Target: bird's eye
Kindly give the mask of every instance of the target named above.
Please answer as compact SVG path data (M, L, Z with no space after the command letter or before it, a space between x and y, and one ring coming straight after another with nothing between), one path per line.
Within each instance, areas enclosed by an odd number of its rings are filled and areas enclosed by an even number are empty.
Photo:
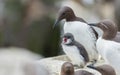
M65 15L65 13L61 14L64 15Z
M67 38L71 38L69 35Z

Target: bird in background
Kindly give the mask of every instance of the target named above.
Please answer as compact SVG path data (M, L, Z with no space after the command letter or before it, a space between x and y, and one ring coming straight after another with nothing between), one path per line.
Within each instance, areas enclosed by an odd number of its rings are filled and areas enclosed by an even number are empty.
M74 73L74 68L73 64L69 62L67 62L63 63L63 65L61 66L61 70L60 75L74 75L75 71Z
M116 73L113 67L107 64L103 64L103 65L94 66L92 65L88 65L87 67L98 71L103 75L116 75Z
M64 64L63 62L63 66L62 64L60 75L96 75L92 73L85 70L79 70L75 71L74 68L73 64L69 62L65 62Z
M105 20L97 24L91 24L94 26L98 27L103 31L103 35L101 35L98 39L96 43L97 50L100 55L101 53L101 55L106 62L112 66L115 70L117 75L120 75L120 59L119 61L120 57L120 43L113 40L113 37L114 39L117 33L117 25L113 22L110 20Z
M87 52L83 45L82 45L75 40L73 35L70 33L65 33L62 38L62 43L61 43L63 50L66 54L71 60L74 65L80 67L84 67L85 66L88 61L89 63L89 57Z
M103 35L103 30L96 26L96 25L101 23L107 20L106 18L105 20L103 20L97 23L89 23L90 27L91 25L92 27L97 33L95 33L99 36L98 37ZM120 42L120 32L118 30L117 33L115 37L112 39L115 40L113 41Z

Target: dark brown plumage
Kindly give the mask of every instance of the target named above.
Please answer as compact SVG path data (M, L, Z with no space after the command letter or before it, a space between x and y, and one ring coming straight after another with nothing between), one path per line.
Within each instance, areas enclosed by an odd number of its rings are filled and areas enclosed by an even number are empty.
M107 40L113 40L113 38L115 38L118 30L117 27L117 25L113 22L110 20L104 20L98 23L94 24L93 25L94 26L98 27L103 30L103 32L104 32L102 37ZM90 24L88 25L92 25L92 24Z
M73 11L70 7L66 6L65 6L63 7L62 7L58 13L58 16L53 27L55 27L61 20L65 19L67 21L80 21L86 23L88 23L86 21L81 18L75 16L74 12Z
M74 75L74 68L73 64L69 62L65 62L65 64L64 62L61 68L61 75Z
M84 70L80 70L74 71L74 67L72 63L68 62L67 62L63 63L63 64L61 68L61 72L60 75L94 75L94 74Z
M103 75L116 75L114 68L109 65L103 64L105 65L96 66L90 65L86 67L88 67L94 69L98 71Z
M86 21L81 18L75 16L74 12L73 11L70 7L66 6L64 6L64 7L60 9L58 17L58 20L61 21L62 19L66 19L66 21L79 21L87 23L86 22Z

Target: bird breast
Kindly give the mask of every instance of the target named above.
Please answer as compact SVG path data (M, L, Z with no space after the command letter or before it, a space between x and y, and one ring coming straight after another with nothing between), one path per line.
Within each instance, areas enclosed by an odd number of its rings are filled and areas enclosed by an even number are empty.
M66 55L70 58L73 63L74 64L75 64L79 65L84 63L84 58L83 58L81 54L80 56L80 53L77 47L76 46L72 46L62 45L62 47Z
M93 34L92 30L86 23L78 22L80 21L77 21L73 22L65 22L64 27L64 33L72 33L76 41L77 41L85 46L88 44L89 41L89 47L91 42L92 44L95 43L96 38L95 37Z

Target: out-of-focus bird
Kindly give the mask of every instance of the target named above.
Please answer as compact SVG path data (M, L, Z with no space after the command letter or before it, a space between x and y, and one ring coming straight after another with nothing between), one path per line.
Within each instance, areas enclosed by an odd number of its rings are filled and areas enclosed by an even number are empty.
M83 70L79 70L75 71L74 68L73 64L69 62L65 62L64 64L63 62L63 66L62 64L60 75L95 75L93 73Z
M95 26L98 24L102 23L108 19L104 19L106 20L103 20L97 23L89 23L90 27L91 25L97 33L98 35L98 37L103 35L103 30L99 27ZM117 33L115 37L113 39L114 41L119 42L120 42L120 32L118 30ZM111 22L110 22L111 24L113 23ZM116 29L117 31L117 28Z
M103 75L116 75L116 73L113 67L107 64L105 64L97 66L89 65L87 67L94 69L98 71Z
M117 75L119 75L120 73L120 59L119 61L120 55L120 43L117 42L112 39L116 36L117 32L117 27L114 22L113 22L109 20L105 20L99 23L94 25L95 26L100 28L101 30L102 28L103 34L103 35L99 37L96 43L97 48L98 52L99 53L100 53L102 57L103 57L105 61L109 63L115 70Z

